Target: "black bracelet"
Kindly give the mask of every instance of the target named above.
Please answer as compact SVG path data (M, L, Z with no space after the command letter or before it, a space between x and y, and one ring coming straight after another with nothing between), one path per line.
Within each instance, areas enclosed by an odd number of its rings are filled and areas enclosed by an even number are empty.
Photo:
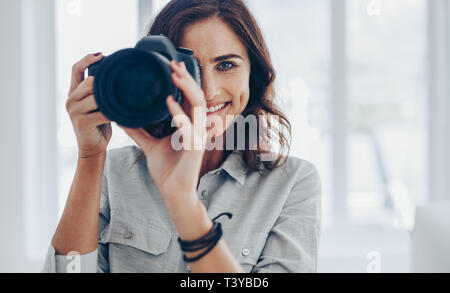
M212 242L208 248L203 252L199 255L191 258L187 258L186 255L183 255L183 260L187 262L192 262L196 261L200 259L211 251L216 245L220 239L223 233L221 228L216 236L217 237L214 237Z
M222 213L213 219L213 226L211 230L207 234L200 238L196 240L190 241L184 241L179 238L177 239L180 244L181 248L183 252L193 252L198 251L202 249L207 248L204 252L197 256L192 258L187 258L184 254L183 258L185 262L192 262L197 260L201 258L211 251L215 246L218 242L223 234L222 228L221 227L221 223L214 221L218 218L223 215L227 216L231 219L233 214L229 213Z
M192 241L184 241L179 238L178 241L180 244L182 251L187 252L194 252L202 249L209 246L215 239L221 230L220 223L216 222L214 222L212 229L205 235L199 239Z

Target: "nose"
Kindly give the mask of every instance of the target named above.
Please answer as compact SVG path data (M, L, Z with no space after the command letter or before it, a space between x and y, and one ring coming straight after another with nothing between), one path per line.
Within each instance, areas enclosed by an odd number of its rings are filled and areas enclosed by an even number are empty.
M201 78L202 88L205 95L205 99L207 102L213 100L215 96L219 93L219 89L218 84L213 75L214 74L210 74L203 72Z

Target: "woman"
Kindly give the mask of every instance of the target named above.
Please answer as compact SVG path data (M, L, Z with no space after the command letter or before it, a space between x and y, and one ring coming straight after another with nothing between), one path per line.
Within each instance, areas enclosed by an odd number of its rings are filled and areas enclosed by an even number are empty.
M317 252L320 235L320 178L314 166L307 161L279 154L273 161L262 160L263 155L275 154L266 149L274 132L278 135L281 151L289 148L289 141L285 134L290 132L290 123L273 102L275 75L262 34L255 20L241 0L197 0L193 1L173 0L158 15L150 28L149 35L165 34L176 46L193 49L201 67L201 89L195 82L182 63L171 62L173 83L184 93L181 106L168 96L166 104L175 121L184 149L174 150L172 138L155 139L142 129L123 128L139 147L127 147L106 152L111 135L110 121L100 113L90 113L97 108L93 94L93 77L82 80L85 69L102 58L102 54L89 55L74 65L67 107L76 134L79 150L77 169L64 211L51 243L43 272L64 272L68 270L107 272L317 272ZM276 125L267 120L264 127L268 132L256 147L249 139L250 131L245 131L245 150L204 149L208 141L225 141L234 125L240 115L241 117L277 115L281 121ZM211 244L191 251L186 247L206 237ZM201 141L201 148L190 150L184 146ZM65 256L74 251L82 257L76 258ZM202 136L206 120L207 140ZM222 132L212 125L217 124L224 125ZM228 212L228 217L215 218ZM194 114L200 108L201 116Z

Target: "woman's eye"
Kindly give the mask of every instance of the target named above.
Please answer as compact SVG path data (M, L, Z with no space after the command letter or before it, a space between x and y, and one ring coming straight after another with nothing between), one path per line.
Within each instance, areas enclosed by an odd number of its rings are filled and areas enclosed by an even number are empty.
M235 64L231 62L227 61L228 62L223 62L219 64L219 67L218 65L220 71L227 71L233 68L234 66L235 68Z

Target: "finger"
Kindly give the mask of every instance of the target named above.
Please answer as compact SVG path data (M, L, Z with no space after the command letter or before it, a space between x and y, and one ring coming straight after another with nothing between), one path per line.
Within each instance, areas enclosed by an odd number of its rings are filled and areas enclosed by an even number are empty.
M167 98L166 102L170 113L178 129L182 128L184 125L189 123L189 126L191 123L189 117L185 114L184 110L181 107L174 99L172 95L171 95Z
M184 96L189 102L191 106L191 114L192 122L198 130L205 125L206 117L206 103L202 89L198 85L187 71L183 64L179 66L172 63L170 64L174 69L174 73L172 74L172 78L175 85L182 91Z
M89 96L82 100L77 102L74 102L70 109L69 114L88 114L94 111L98 110L98 106L96 102L95 97L94 95L89 95Z
M94 54L90 54L81 59L81 60L73 65L72 70L71 84L69 92L72 92L84 79L84 73L87 68L92 64L98 61L103 57L101 53L98 53Z
M204 98L204 94L202 90L189 73L186 68L183 62L179 65L176 65L175 61L172 61L170 64L171 69L175 72L172 73L172 79L175 85L182 91L184 95L189 101L192 106L198 106L206 108L206 102Z
M100 125L112 123L111 122L107 117L105 117L103 113L99 112L95 112L95 113L88 114L83 118L87 120L85 121L91 125L99 126Z
M193 131L196 127L193 128L192 124L189 118L185 113L181 107L174 99L172 95L167 98L167 105L169 110L178 129L177 131L180 133L183 139L182 143L183 149L188 150L198 150L202 149L202 141L201 136L203 135L203 131L201 129L197 129L201 131Z
M170 95L167 99L167 104L169 111L171 114L174 120L177 127L183 135L187 135L188 130L190 134L192 123L191 121L182 108L180 104L176 102L172 95ZM195 124L194 123L194 128L198 130L202 130L198 128L197 128ZM184 127L182 126L186 126L185 129L180 129Z
M94 79L96 79L92 76L89 76L89 77L82 81L74 91L69 94L69 98L70 102L74 102L79 101L88 96L94 93Z
M178 119L179 122L181 120L176 117L181 117L179 118L190 120L180 105L180 104L175 101L173 95L169 95L167 98L166 103L170 113L174 119ZM178 128L178 123L177 126Z
M154 146L159 140L153 137L144 130L145 129L139 128L130 128L118 125L121 128L126 132L128 136L134 140L144 152L145 153L147 153L151 151L151 150Z

